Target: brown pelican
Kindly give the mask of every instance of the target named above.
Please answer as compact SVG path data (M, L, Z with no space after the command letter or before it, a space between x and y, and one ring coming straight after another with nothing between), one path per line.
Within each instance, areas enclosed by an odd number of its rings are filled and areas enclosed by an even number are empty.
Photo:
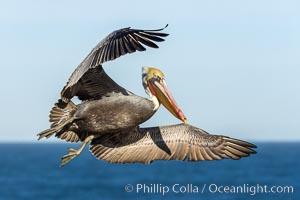
M250 148L255 148L256 146L250 143L225 136L217 135L211 135L205 131L187 124L186 119L182 112L177 105L166 86L164 75L160 70L153 68L143 68L143 85L147 94L149 95L149 99L137 96L127 91L126 95L119 93L115 93L97 100L84 101L78 105L73 104L70 100L68 104L60 100L53 108L50 114L51 128L40 134L56 131L56 136L70 142L74 142L83 141L82 146L77 150L70 148L69 153L62 158L61 166L63 166L82 152L87 143L91 141L90 150L97 158L110 162L119 163L137 162L146 163L150 163L154 160L169 160L173 159L180 160L198 161L203 160L219 160L225 158L240 159L256 152ZM138 125L151 117L157 110L160 102L176 117L185 122L183 124L168 126L145 128L140 128Z
M91 141L91 152L99 158L112 162L143 162L147 163L159 159L173 159L206 160L228 158L237 159L255 152L252 144L223 136L210 135L202 130L188 125L185 117L167 88L163 74L160 70L153 68L143 68L143 86L150 99L137 96L118 85L104 71L101 64L107 61L112 60L128 53L146 50L141 44L157 49L157 45L152 41L159 42L168 34L158 32L163 29L153 30L141 30L126 28L112 33L100 42L82 62L73 73L61 93L61 99L55 105L50 113L51 128L38 134L39 138L48 137L56 133L56 137L72 142L82 141L82 146L77 150L69 149L69 154L63 157L61 165L64 165L81 153L86 144ZM161 102L173 115L184 122L184 124L172 126L147 128L139 128L139 124L150 118L159 107ZM70 99L77 95L82 102L76 106Z
M164 75L161 71L155 68L148 67L143 69L142 78L144 88L150 99L138 96L126 90L110 80L106 79L106 84L114 84L114 92L106 95L104 95L101 84L101 80L97 77L98 73L105 73L103 69L99 72L95 69L92 73L88 73L83 76L94 81L92 85L82 85L86 92L93 91L85 94L92 98L76 105L70 100L67 104L61 100L54 106L50 113L51 128L44 131L38 134L39 138L45 137L49 137L56 132L56 136L67 141L74 142L83 141L82 146L77 150L69 149L69 154L63 157L61 165L65 164L74 158L79 155L88 142L102 136L102 135L129 132L138 128L138 125L149 119L157 110L161 103L176 117L186 123L188 122L182 111L178 107L167 86ZM98 90L102 93L97 94ZM77 94L81 94L80 90Z

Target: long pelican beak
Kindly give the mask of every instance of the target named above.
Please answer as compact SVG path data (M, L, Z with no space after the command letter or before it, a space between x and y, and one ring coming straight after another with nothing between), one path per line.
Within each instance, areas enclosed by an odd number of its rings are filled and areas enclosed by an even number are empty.
M177 118L184 122L184 124L187 124L187 120L185 116L181 110L178 106L171 93L170 92L164 79L163 78L159 81L151 79L148 82L148 86L151 92L157 97L158 101L162 103L167 109L170 112Z

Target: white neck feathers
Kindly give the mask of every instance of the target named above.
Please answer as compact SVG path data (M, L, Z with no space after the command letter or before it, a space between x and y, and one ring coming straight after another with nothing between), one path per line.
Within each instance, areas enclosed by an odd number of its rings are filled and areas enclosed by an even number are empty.
M154 109L152 110L156 110L155 111L159 108L160 104L156 96L152 95L150 98L150 99L153 103L154 105Z

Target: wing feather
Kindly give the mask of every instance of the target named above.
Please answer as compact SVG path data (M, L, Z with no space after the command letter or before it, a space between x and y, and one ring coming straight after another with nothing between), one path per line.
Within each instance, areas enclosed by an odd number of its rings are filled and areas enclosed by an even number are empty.
M129 41L126 35L124 38L123 36L123 41L125 45L125 49L126 48L128 53L132 53L136 51L136 50L133 46Z
M124 38L119 38L121 39L118 39L120 49L121 55L125 55L127 52L124 46L125 46L123 39Z
M162 38L154 35L148 34L150 33L141 32L139 33L138 34L138 35L143 36L143 37L156 42L159 42L166 41Z
M144 33L155 36L164 37L168 36L170 34L164 33L159 32L147 31L142 32Z
M135 33L137 34L134 34L135 39L145 45L153 48L158 48L158 46L153 42L145 37L142 36L142 35Z
M190 148L189 156L187 157L189 157L189 161L197 161L198 159L197 160L197 155L196 148Z
M111 49L110 52L109 57L106 59L110 60L114 60L113 59L115 56L115 40L112 40L110 43L109 49L110 48Z

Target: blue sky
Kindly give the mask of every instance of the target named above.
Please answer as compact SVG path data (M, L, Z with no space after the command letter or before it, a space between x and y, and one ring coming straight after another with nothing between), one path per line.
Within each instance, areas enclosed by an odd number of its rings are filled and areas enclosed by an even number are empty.
M113 30L130 26L136 28L151 29L163 27L168 23L169 27L164 31L170 34L166 41L160 44L161 49L128 55L103 65L107 72L116 82L138 95L146 96L141 83L141 66L154 66L161 69L165 74L170 90L187 117L189 123L215 134L220 134L246 140L300 140L300 58L300 1L237 1L182 1L178 3L171 1L148 1L144 3L140 1L68 1L1 1L0 15L1 92L0 103L2 107L0 141L35 141L37 133L49 127L48 114L53 104L59 97L60 92L71 73L97 42ZM168 125L180 122L161 107L152 119L145 123L144 126ZM49 141L59 141L53 138Z

